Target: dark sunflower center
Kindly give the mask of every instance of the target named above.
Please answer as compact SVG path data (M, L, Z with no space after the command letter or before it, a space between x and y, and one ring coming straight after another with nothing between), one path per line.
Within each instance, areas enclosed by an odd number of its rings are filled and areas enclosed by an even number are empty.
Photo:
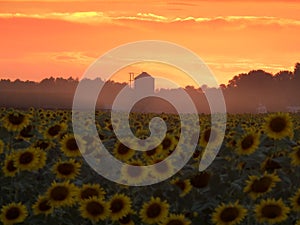
M7 163L6 169L10 172L13 172L14 171L18 169L14 166L14 162L15 161L11 160Z
M93 188L88 188L84 189L81 193L81 198L83 199L87 199L94 196L98 197L98 191Z
M72 139L67 140L66 145L67 149L71 151L78 151L79 149L75 139L74 138L70 138Z
M215 130L211 129L207 129L206 131L205 129L204 136L204 140L207 144L209 141L214 142L216 140L217 136L217 132Z
M24 120L25 116L21 114L10 114L8 117L9 122L14 125L18 125L22 124L22 123Z
M168 138L164 138L164 140L162 142L163 149L169 149L170 148L172 143L170 139Z
M122 224L126 224L130 223L131 219L130 214L129 214L125 216L120 219L119 220L120 223Z
M211 129L206 129L208 130L205 130L204 134L204 138L205 142L207 142L208 144L209 140L211 131Z
M21 154L19 158L20 165L21 164L25 165L31 163L34 158L33 154L30 152L25 152Z
M107 127L108 129L112 131L113 129L112 123L111 125L110 123Z
M230 142L231 146L235 147L237 143L236 140L233 140Z
M47 211L51 209L51 205L50 207L48 200L44 200L40 202L38 206L39 210L42 211Z
M185 190L186 186L186 185L184 181L178 181L174 184L182 190Z
M201 151L197 150L193 153L193 158L195 159L199 157L200 156L200 152Z
M270 170L272 171L276 169L280 169L281 167L281 165L277 162L271 159L268 159L266 162L265 166L265 170ZM299 156L300 158L300 153Z
M156 148L146 151L146 155L150 157L151 156L155 155L156 151Z
M161 205L157 203L152 203L148 208L146 212L148 218L154 218L158 217L161 213L162 209L161 210Z
M23 137L27 138L35 136L32 134L33 127L34 126L30 125L28 126L27 126L20 131L20 135Z
M246 150L252 147L252 146L254 142L254 137L252 135L248 135L242 140L241 145L242 149Z
M274 132L277 132L278 133L282 131L286 128L287 124L285 119L281 117L277 117L271 120L269 125L270 129Z
M65 175L69 175L73 173L74 173L75 169L73 164L69 163L61 163L63 164L59 164L57 168L58 172L61 174Z
M69 193L69 191L67 187L61 186L56 186L58 187L54 187L51 191L50 195L51 199L55 200L56 201L62 201L66 199Z
M266 205L266 206L262 208L262 213L263 217L265 217L271 219L275 218L281 215L282 211L281 207L277 205Z
M168 222L166 225L184 225L184 222L180 220L176 219L173 219L169 221Z
M54 136L58 135L61 129L61 126L59 125L55 125L51 127L48 129L48 134L52 136Z
M296 153L298 158L300 159L300 149L296 151L298 152Z
M5 216L7 220L12 220L17 219L20 215L21 213L19 208L17 207L12 207L8 209L5 215Z
M251 190L254 192L259 193L263 193L267 191L270 187L272 183L272 179L268 177L263 177L259 179L254 181L251 186Z
M102 206L100 203L93 201L92 201L88 203L86 207L87 212L91 215L93 216L97 216L103 214L104 210L103 204Z
M197 188L203 188L207 186L209 182L210 178L210 174L206 172L202 172L202 173L196 175L191 178L191 182L192 186L196 187Z
M110 207L110 208L112 212L113 213L117 213L121 211L124 207L124 202L120 199L116 199L112 201Z
M239 210L237 208L233 207L229 207L225 209L221 212L220 219L224 222L230 222L235 220L239 215Z
M124 144L120 143L120 145L118 147L118 152L117 150L118 154L123 155L127 154L128 153L130 149L126 146Z
M35 143L35 147L39 148L43 150L47 149L47 148L49 145L49 143L43 141L42 142L38 142L36 145Z
M297 205L300 206L300 195L297 199Z

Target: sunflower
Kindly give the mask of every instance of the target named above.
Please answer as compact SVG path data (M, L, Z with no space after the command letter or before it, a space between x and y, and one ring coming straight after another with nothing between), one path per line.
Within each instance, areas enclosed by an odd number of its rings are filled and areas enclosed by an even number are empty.
M47 197L43 196L39 196L36 202L33 204L32 208L35 215L41 214L48 215L52 213L53 212L53 208L50 203Z
M198 189L207 187L209 185L210 177L211 179L211 174L209 172L205 171L201 172L200 172L194 175L190 178L190 182L193 187Z
M151 197L150 201L143 204L142 208L140 211L140 216L141 220L145 223L151 224L158 223L164 220L167 216L169 212L169 205L166 201L162 201L161 199L157 197L158 198Z
M39 159L40 153L38 149L30 147L30 148L16 152L15 157L15 166L21 170L27 170L31 171L36 170L39 168Z
M247 213L247 209L245 208L236 201L235 203L231 203L227 204L222 203L216 208L214 213L212 215L212 222L217 225L233 225L241 223L242 221L245 217Z
M297 147L294 147L292 151L289 155L289 156L291 159L291 164L294 166L299 166L300 164L300 146L295 146Z
M45 134L46 139L48 139L53 140L51 139L59 137L63 132L65 132L67 129L67 125L64 123L57 123L53 125L48 127L46 130L44 136Z
M261 169L264 171L273 172L278 169L282 168L282 165L281 167L280 163L273 159L273 157L267 157L261 165Z
M131 199L123 194L115 194L110 200L109 204L110 210L111 211L110 216L111 220L115 221L120 219L127 215L131 210Z
M61 183L57 183L54 181L48 189L46 196L48 198L51 205L52 206L56 207L65 206L72 206L75 202L75 198L77 191L77 190L76 186L68 181L63 182Z
M249 155L253 153L256 150L260 143L260 137L258 133L253 131L249 131L251 132L248 132L244 135L242 137L237 143L237 153L240 155Z
M118 140L114 146L113 153L116 158L123 161L127 161L128 159L132 158L135 153L135 151L133 149L129 148L125 145L119 141Z
M258 176L252 175L248 177L250 178L246 181L246 185L243 191L246 193L249 193L250 197L254 199L270 191L276 184L276 182L278 182L282 180L275 174L268 174L266 171L262 176Z
M71 134L66 134L68 135L65 135L61 142L61 149L67 157L76 157L81 156L81 152L84 152L85 150L85 141L79 137L75 136Z
M191 191L192 187L192 186L189 179L181 180L178 178L171 180L171 184L175 185L181 190L180 197L184 197L186 195Z
M297 190L297 191L290 199L292 207L293 210L296 211L300 212L300 189Z
M56 163L53 167L53 171L57 178L64 179L74 179L80 172L80 170L81 164L73 159L70 159L66 161L61 161Z
M191 221L190 221L186 218L185 217L183 214L170 214L168 217L163 220L160 224L163 225L190 225L191 223Z
M52 146L53 148L53 143L48 140L40 139L41 140L37 140L33 145L33 147L38 148L39 148L44 151L48 151Z
M287 113L274 113L276 114L272 114L267 117L265 123L263 127L265 133L266 133L268 137L275 139L281 139L288 136L291 138L293 137L293 124L290 115Z
M31 139L34 135L34 131L35 127L34 126L29 124L20 131L17 137L20 139L26 140L30 140L30 137Z
M220 143L221 139L220 131L218 129L214 128L211 128L209 127L203 130L205 131L201 132L200 131L200 136L199 143L201 147L206 147L209 142L212 146L218 145Z
M273 199L267 199L262 200L259 204L255 205L254 211L256 216L256 220L261 223L266 222L270 224L279 223L287 219L288 218L288 214L290 210L283 202L282 199L276 200L272 198Z
M5 225L10 225L23 222L26 218L28 214L28 212L25 205L18 203L17 203L14 202L7 205L2 206L1 211L0 218L1 222Z
M128 163L130 164L126 164L122 165L121 172L121 179L122 179L130 183L139 183L144 180L147 175L148 174L143 165L143 162L140 160L132 160Z
M2 168L4 175L7 176L12 177L16 175L16 173L20 170L18 169L20 168L16 167L15 162L15 153L16 152L12 153L8 155L7 154L4 162L4 166Z
M147 129L140 129L142 130L137 130L137 133L136 131L135 136L139 139L140 139L144 140L150 136L150 131Z
M149 163L152 165L154 165L153 169L150 174L153 177L157 177L161 178L163 177L167 177L174 172L174 168L173 163L169 160L164 160L165 158L161 155L159 156L158 156L149 160Z
M104 199L104 197L106 193L102 187L98 184L83 184L83 186L79 189L78 190L78 194L77 192L78 199L83 200L88 199L92 197L97 197L99 199Z
M161 145L162 151L164 153L168 155L168 154L174 150L177 145L178 141L173 135L169 134L167 134L164 138L160 145Z
M163 150L162 145L157 145L159 146L152 148L148 148L151 150L144 151L142 155L144 160L147 162L148 162L154 159L158 158L163 155L162 154Z
M107 219L110 213L109 206L109 204L102 199L100 199L94 196L88 199L82 200L80 204L79 210L82 217L90 220L94 223L98 222L98 221Z
M198 162L200 159L201 155L201 151L197 149L196 149L193 154L192 159L193 157L193 160Z
M24 113L18 111L14 111L6 114L6 115L3 119L3 126L9 131L20 131L25 127L29 125L30 121L30 116Z

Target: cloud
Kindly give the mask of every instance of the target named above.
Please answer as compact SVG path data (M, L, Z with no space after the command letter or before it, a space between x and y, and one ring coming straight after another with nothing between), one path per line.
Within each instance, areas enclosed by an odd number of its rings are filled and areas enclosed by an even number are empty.
M292 19L281 18L268 16L220 16L218 17L214 17L210 18L206 17L187 17L183 18L179 17L175 18L172 22L179 22L192 21L200 23L218 23L222 22L231 23L233 24L236 23L248 25L270 25L275 24L283 26L288 25L292 25L299 26L300 24L300 20Z
M54 19L68 21L70 22L85 23L91 24L96 23L110 23L112 22L112 18L106 15L102 12L89 11L87 12L63 12L65 13L59 12L46 13L36 14L12 13L2 13L0 14L0 18L25 18L44 19Z
M113 23L118 24L122 23L122 21L144 21L160 23L168 23L189 22L193 22L197 24L214 23L222 23L242 25L246 26L257 25L268 25L291 26L300 26L300 20L294 19L274 17L272 16L229 16L207 17L168 17L151 13L147 13L139 12L135 15L118 15L95 11L88 11L86 12L57 12L37 14L11 13L0 13L0 18L23 18L46 19L54 19L67 21L71 22L93 24Z
M75 63L80 64L87 65L94 61L97 58L88 56L89 55L84 52L55 52L51 53L43 53L44 56L50 56L53 60L58 61L69 63ZM40 52L39 54L41 54Z

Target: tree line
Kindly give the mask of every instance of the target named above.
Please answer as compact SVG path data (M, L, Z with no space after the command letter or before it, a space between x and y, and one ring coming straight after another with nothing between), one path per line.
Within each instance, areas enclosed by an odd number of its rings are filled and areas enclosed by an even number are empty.
M180 89L184 89L189 95L194 102L199 113L209 113L209 106L205 96L205 92L211 92L222 89L228 113L256 113L259 106L264 106L268 112L281 111L288 111L290 107L300 107L300 63L296 63L293 71L281 71L275 74L269 73L263 70L254 70L234 76L227 84L222 84L218 87L210 87L203 85L200 87L186 86L185 88L171 89L161 89L157 90L160 94L172 96L175 99L180 99ZM68 109L72 108L73 98L79 80L71 77L67 78L55 78L51 77L43 79L39 82L15 80L3 79L0 80L0 106L9 107L27 108L32 106L35 107L55 109L57 108ZM129 88L128 83L120 83L112 81L104 81L99 78L92 80L85 79L81 81L91 85L105 85L98 98L97 109L111 109L114 99L123 88ZM137 103L132 111L177 113L172 104L161 99L153 98L147 98Z

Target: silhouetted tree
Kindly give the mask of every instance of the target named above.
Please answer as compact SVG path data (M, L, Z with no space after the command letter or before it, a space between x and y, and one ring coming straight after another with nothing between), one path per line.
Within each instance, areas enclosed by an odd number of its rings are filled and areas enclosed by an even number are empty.
M299 78L300 76L300 63L297 62L295 65L294 72L294 76Z

